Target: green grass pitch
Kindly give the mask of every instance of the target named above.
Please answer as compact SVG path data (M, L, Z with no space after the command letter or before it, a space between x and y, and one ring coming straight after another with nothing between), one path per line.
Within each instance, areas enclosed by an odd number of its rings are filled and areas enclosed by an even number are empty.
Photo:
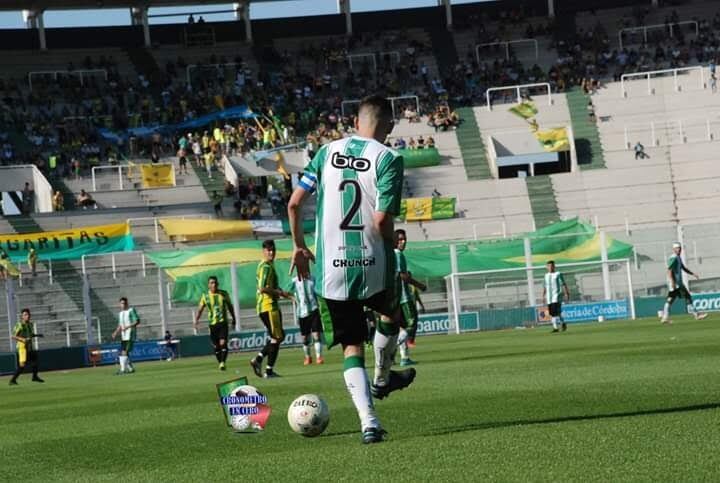
M652 320L570 326L566 334L550 334L547 328L419 338L413 357L420 362L414 386L375 404L390 437L386 443L362 446L357 418L344 387L338 348L326 353L327 361L323 366L302 367L300 348L281 350L278 365L282 379L261 381L248 372L248 354L229 356L229 372L220 373L211 357L136 364L137 374L117 377L112 366L44 374L45 384L32 383L26 373L17 388L7 386L8 377L0 379L0 481L218 481L225 479L256 481L483 481L680 481L717 480L720 469L720 324L717 315L699 323L680 316L671 327ZM233 435L223 423L213 384L243 374L267 396L274 411L263 434ZM308 440L291 432L285 419L289 402L302 393L318 393L328 401L331 411L330 427L322 436Z

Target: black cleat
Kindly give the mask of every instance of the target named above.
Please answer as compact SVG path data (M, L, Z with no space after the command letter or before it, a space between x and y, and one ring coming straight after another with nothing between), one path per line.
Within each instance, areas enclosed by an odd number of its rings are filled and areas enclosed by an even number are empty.
M18 385L17 381L11 379L9 382L10 387L11 386L16 385Z
M32 381L42 383L46 382L44 380L37 376L36 376L32 378Z
M262 369L261 364L262 366L262 362L257 362L257 360L255 359L250 359L250 364L252 368L254 373L257 377L262 378L263 376Z
M558 333L559 331L559 329L554 329L550 332L553 333Z
M379 386L374 384L371 387L371 394L377 399L383 399L396 390L401 390L409 386L413 382L416 375L416 370L413 368L403 371L390 371L389 376L389 380L387 384L383 386Z
M567 326L565 322L564 321L561 325L561 328L563 332L567 330Z
M264 378L269 379L282 377L280 375L275 372L271 370L265 372Z
M363 429L362 434L362 440L363 444L367 444L378 443L384 441L387 432L381 428L370 427Z

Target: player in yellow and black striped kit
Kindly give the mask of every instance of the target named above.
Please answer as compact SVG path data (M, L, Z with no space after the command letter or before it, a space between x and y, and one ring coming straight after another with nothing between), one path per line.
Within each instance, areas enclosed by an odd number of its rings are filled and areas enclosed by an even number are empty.
M194 323L195 330L199 325L199 321L204 310L207 306L211 341L214 348L214 352L219 365L219 369L223 371L226 370L226 361L228 353L227 343L229 331L228 320L228 313L232 320L234 326L236 323L234 311L229 294L225 291L219 289L217 277L211 275L208 279L208 291L202 295Z
M16 341L17 357L17 368L9 383L11 385L17 385L17 379L24 369L27 363L30 362L32 370L32 381L43 383L45 381L38 376L38 353L34 349L32 345L32 338L39 335L33 334L33 326L30 319L31 315L30 310L26 308L21 311L21 321L16 324L13 331L12 339Z

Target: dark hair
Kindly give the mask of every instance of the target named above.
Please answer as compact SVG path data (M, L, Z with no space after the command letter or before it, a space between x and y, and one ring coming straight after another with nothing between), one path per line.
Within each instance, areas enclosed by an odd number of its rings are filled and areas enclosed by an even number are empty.
M401 235L407 238L406 231L403 229L396 229L394 232L394 242L397 243L398 239L399 236Z
M124 297L124 296L120 298L119 301L122 302L128 303L128 301L127 297Z
M275 244L274 240L270 239L267 239L262 242L262 248L265 249L273 249L275 248Z
M392 106L389 100L382 96L378 95L370 95L361 100L358 110L358 116L365 110L370 111L375 118L379 120L382 119L392 120L393 115L392 112Z
M28 313L26 314L31 315L30 309L28 308L23 308L21 312L21 314L23 314Z
M211 276L208 278L208 282L212 281L216 281L214 282L218 283L218 280L216 276Z
M545 263L549 265L550 264L555 265L555 261L553 260L549 260Z

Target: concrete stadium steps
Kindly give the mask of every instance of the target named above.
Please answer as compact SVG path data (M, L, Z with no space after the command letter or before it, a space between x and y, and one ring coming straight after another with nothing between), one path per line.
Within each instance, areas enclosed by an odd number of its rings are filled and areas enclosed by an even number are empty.
M472 108L459 108L458 113L463 122L456 128L456 133L462 156L467 177L469 180L487 179L491 177L491 173L487 158L485 144L482 138L475 115Z
M596 123L591 122L588 113L587 107L590 96L585 95L580 88L572 88L566 95L567 102L572 124L574 140L578 163L580 169L591 169L604 168L605 164L602 147L598 130Z
M536 227L541 228L560 220L560 216L551 180L549 176L534 176L525 178L527 186L528 195Z

